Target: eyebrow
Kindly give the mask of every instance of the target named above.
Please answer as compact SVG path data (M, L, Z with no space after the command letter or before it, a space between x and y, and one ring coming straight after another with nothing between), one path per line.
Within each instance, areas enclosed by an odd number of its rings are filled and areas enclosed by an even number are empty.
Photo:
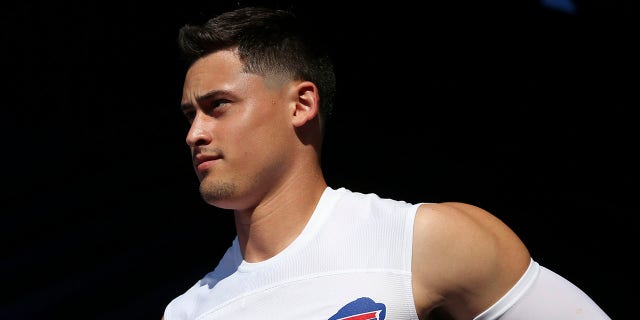
M230 94L230 92L226 90L212 90L204 94L196 97L195 100L196 100L198 105L202 104L204 100L205 101L217 96L226 95ZM181 111L185 112L187 110L193 109L194 105L188 102L180 105L180 107Z

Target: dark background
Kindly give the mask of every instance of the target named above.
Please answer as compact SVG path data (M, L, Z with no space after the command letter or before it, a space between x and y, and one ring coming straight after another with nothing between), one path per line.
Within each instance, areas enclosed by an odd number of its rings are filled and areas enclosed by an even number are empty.
M332 37L338 77L338 105L329 126L323 163L330 185L414 202L461 201L483 206L508 223L528 245L534 258L582 288L614 319L629 319L639 298L635 265L637 224L637 124L638 88L636 13L631 1L573 1L573 10L555 6L560 2L516 1L456 1L452 4L352 3L240 2L292 8ZM213 268L235 234L231 214L203 204L184 139L188 126L178 108L182 77L175 40L180 25L200 22L223 9L233 8L238 1L186 1L170 2L5 2L0 13L2 24L2 191L0 232L2 239L0 318L5 319L160 319L165 305Z

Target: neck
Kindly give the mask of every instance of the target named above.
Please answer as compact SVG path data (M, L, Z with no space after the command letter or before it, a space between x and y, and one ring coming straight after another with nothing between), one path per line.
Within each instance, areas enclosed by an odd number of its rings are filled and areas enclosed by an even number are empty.
M261 201L255 208L251 209L234 211L235 221L240 246L245 262L260 262L268 259L276 255L283 250L297 238L305 227L312 215L327 185L322 176L315 176L302 177L302 183L292 183L280 188Z

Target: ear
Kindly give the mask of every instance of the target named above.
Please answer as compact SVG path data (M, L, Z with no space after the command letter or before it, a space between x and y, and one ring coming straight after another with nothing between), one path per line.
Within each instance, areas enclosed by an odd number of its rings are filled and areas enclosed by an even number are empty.
M295 106L293 109L292 122L295 127L299 127L310 121L319 115L320 101L318 89L314 83L308 81L304 81L297 84L294 88L294 93L296 97Z

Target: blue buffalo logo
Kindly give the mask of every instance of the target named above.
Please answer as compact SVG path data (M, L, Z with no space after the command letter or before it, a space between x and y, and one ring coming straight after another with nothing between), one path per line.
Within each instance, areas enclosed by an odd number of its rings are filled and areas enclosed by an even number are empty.
M367 297L361 297L347 304L343 307L334 315L327 320L384 320L386 315L386 306L381 303L377 303L373 300Z

